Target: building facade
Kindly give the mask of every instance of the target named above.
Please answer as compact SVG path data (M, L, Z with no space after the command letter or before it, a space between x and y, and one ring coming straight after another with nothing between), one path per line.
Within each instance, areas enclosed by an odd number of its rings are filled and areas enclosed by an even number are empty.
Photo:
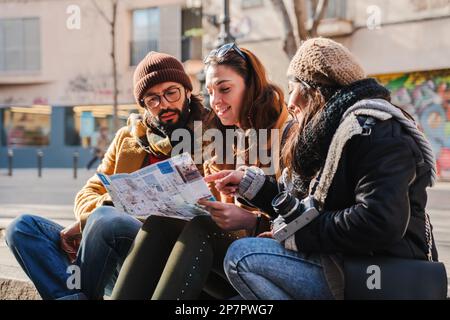
M5 0L0 3L0 169L7 166L9 150L13 152L14 167L36 167L36 152L43 151L45 167L70 167L75 153L79 154L79 164L84 165L89 159L100 127L112 127L113 88L110 29L99 10L110 19L112 11L111 0L96 0L97 8L92 0L28 0ZM329 0L329 8L319 27L319 34L333 38L348 47L357 56L369 75L376 77L393 92L393 102L403 107L413 114L433 145L441 178L450 179L450 38L446 35L450 22L450 0ZM199 90L200 84L195 75L202 69L201 59L215 45L219 31L218 23L223 11L223 0L118 0L116 38L119 114L120 122L124 124L130 112L139 112L132 95L132 76L135 66L148 51L155 50L170 53L183 60L194 81L195 92ZM230 0L231 30L238 44L251 50L262 60L272 81L287 89L286 71L290 60L282 50L281 35L284 28L270 0ZM284 0L289 13L293 19L292 0Z
M447 34L450 26L450 0L329 0L328 10L318 29L320 35L332 38L342 43L356 55L369 75L377 78L391 90L394 103L404 108L414 115L417 122L433 145L437 161L440 179L450 179L450 38ZM289 61L287 55L283 52L281 38L283 26L274 9L270 0L240 0L231 2L231 30L238 44L251 50L262 60L272 80L286 89L287 85L286 72ZM215 17L219 17L222 11L222 1L214 0L204 0L203 5L205 35L203 47L205 51L212 47L219 31L214 25ZM286 5L295 29L292 0L284 0Z
M112 42L111 29L106 19L112 20L112 0L32 0L28 1L7 0L0 2L0 168L6 168L8 151L12 151L14 167L36 167L36 153L42 151L44 167L71 167L74 154L78 154L80 166L85 165L90 158L100 128L107 127L113 137L113 77L111 52ZM118 98L118 118L123 126L130 113L140 111L133 98L132 76L136 65L151 50L169 53L188 63L201 59L201 42L198 36L189 35L191 30L201 27L201 9L188 4L187 0L118 0L115 31Z

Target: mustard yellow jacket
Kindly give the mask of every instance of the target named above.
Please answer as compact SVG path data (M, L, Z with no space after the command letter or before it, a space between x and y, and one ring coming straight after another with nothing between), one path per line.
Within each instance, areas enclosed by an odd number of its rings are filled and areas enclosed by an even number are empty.
M127 126L123 127L117 132L104 157L97 171L110 175L120 173L131 173L142 168L144 160L146 159L147 152L138 145L137 140L138 137L145 135L147 129L142 120L136 120L130 116ZM111 200L109 195L97 175L93 175L87 182L81 190L77 194L75 198L74 209L75 216L81 223L81 227L83 228L88 217L94 209L102 205L105 200Z

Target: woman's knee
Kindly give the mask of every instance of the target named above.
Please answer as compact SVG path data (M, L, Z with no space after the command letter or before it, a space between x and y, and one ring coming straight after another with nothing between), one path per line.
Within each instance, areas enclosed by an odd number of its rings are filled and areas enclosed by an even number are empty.
M244 256L249 249L249 242L251 242L252 238L242 238L244 239L239 239L233 242L228 249L225 256L223 264L224 264L224 269L227 275L228 275L231 270L236 270L237 265L244 257Z
M212 219L210 216L202 215L194 217L192 220L190 220L186 226L186 230L187 228L193 232L200 234L207 234L215 232L220 231L220 229Z
M250 238L245 238L239 239L233 242L228 249L224 259L224 269L227 274L233 270L237 272L238 265L240 269L251 268L249 265L257 260L252 259L252 263L247 257L255 257L255 255L261 254L261 256L258 260L264 259L262 255L275 249L273 246L278 246L279 244L271 239L248 237ZM260 262L264 263L264 261L259 261Z
M171 217L162 216L154 215L150 215L145 221L141 229L147 232L156 232L154 231L180 233L186 224L186 221L184 220Z

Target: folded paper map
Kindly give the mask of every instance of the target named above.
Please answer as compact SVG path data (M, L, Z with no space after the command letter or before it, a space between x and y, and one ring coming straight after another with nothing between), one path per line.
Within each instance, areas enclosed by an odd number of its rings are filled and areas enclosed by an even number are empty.
M193 161L189 153L182 154L146 167L129 174L117 174L109 176L101 173L96 173L109 193L116 208L134 216L146 216L153 215L168 216L188 220L200 214L207 214L209 213L196 203L200 199L215 200L203 178Z

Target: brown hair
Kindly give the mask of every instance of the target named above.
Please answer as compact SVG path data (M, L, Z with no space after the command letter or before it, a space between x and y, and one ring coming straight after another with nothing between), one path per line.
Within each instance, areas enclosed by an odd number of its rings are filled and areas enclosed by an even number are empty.
M300 82L301 90L300 94L301 94L308 100L302 111L303 117L300 122L296 122L290 129L284 146L283 147L281 157L282 166L289 168L289 175L291 175L293 170L300 175L302 171L301 164L297 163L295 155L295 150L297 149L297 145L305 138L302 134L307 125L315 125L319 119L322 112L326 104L326 99L319 90L311 87L307 87ZM294 120L295 116L293 116Z
M203 121L203 117L204 109L202 96L191 93L190 102L189 106L190 106L192 115L194 120Z
M239 117L239 122L243 130L252 128L257 129L268 129L273 127L278 119L285 105L283 92L280 87L269 82L265 69L259 59L250 51L244 48L240 48L246 58L245 60L237 53L233 49L222 57L211 56L206 63L206 69L212 66L220 65L230 67L243 78L245 82L246 88Z

